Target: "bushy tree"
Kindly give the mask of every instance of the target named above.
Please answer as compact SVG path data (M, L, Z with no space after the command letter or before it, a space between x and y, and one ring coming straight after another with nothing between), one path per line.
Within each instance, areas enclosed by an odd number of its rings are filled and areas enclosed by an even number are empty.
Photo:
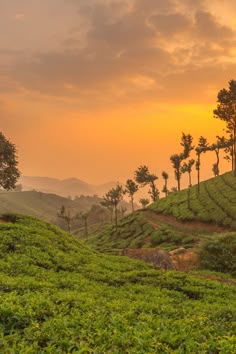
M182 133L181 142L181 146L183 147L183 151L184 159L187 159L190 155L191 152L194 148L193 143L193 139L192 135L188 134Z
M145 198L141 198L139 201L142 206L143 209L145 209L150 202L150 200Z
M9 190L14 189L18 180L20 176L20 173L18 168L17 151L15 145L5 138L5 136L0 131L0 187L4 189Z
M136 181L134 181L130 179L128 179L125 186L125 194L126 192L129 196L131 201L132 211L133 213L134 211L134 196L137 191L138 191L139 187L135 182Z
M141 165L135 172L135 181L143 187L147 185L151 186L150 187L149 193L153 202L154 202L159 199L159 191L155 183L155 182L158 178L156 175L152 174L149 172L149 168L145 165Z
M214 115L214 117L221 120L225 122L227 130L233 140L232 152L233 160L232 158L233 164L233 168L234 176L236 176L236 81L234 80L230 80L229 82L229 86L228 90L224 88L224 89L220 90L217 97L217 108L213 111Z

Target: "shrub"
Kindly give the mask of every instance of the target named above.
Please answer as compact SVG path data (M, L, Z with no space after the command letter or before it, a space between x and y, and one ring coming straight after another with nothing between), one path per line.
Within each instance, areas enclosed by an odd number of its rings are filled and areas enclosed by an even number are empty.
M236 234L226 234L217 239L208 241L204 243L199 252L199 259L201 267L220 272L231 273L232 275L236 275Z

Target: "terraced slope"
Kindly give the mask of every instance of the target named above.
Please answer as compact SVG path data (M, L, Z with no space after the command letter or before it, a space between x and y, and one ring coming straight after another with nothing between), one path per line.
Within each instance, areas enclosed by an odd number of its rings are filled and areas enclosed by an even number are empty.
M171 194L168 198L164 198L151 205L149 208L159 213L167 215L172 215L177 219L187 221L196 220L232 228L232 229L236 229L236 178L232 176L232 173L227 173L223 175L203 182L200 184L200 193L198 193L196 186L178 193Z
M155 271L150 266L122 257L105 256L95 253L72 237L54 226L29 217L11 216L8 221L0 223L0 337L0 352L5 353L59 353L182 353L235 353L236 345L236 312L236 287L180 273Z

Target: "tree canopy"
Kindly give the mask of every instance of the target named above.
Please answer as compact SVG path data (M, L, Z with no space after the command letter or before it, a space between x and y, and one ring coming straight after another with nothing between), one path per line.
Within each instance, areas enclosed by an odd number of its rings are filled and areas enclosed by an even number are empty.
M20 173L18 168L17 151L15 145L8 140L3 134L4 133L0 132L0 186L4 189L9 190L14 189L18 180L20 176Z

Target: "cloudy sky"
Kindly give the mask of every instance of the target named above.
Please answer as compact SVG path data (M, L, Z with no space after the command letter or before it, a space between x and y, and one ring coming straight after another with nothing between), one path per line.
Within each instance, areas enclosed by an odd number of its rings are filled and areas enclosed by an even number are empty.
M213 142L215 136L222 133L223 125L214 118L212 112L216 104L216 97L219 90L228 86L228 80L236 78L236 2L231 0L31 0L0 0L0 99L1 131L18 146L20 165L23 174L64 178L75 176L92 183L100 183L110 180L123 180L132 176L136 167L141 164L147 164L153 172L160 173L164 169L171 173L170 154L180 151L178 145L182 131L193 134L196 142L199 135L205 135ZM205 159L204 177L210 177L213 156Z

